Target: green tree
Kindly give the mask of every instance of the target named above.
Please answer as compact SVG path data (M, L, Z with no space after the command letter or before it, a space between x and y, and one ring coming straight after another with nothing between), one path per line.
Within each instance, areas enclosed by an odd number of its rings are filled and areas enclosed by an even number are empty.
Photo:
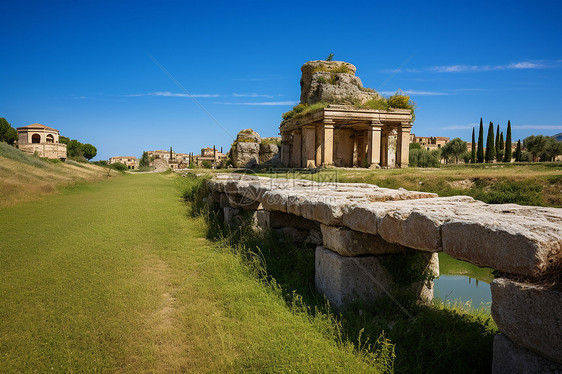
M494 138L494 131L493 124L494 123L490 122L488 132L485 155L485 160L487 163L491 162L495 159Z
M409 146L409 150L417 149L421 149L422 148L420 144L413 142L415 143L410 143Z
M477 158L478 163L483 163L484 161L484 156L483 137L483 124L482 119L481 117L480 123L478 139L478 143Z
M497 158L497 152L500 148L499 147L499 140L500 130L499 125L498 123L496 131L495 136L494 150L495 150L496 156Z
M543 151L540 155L541 161L554 161L555 157L562 154L562 142L557 141L554 137L546 137L546 144Z
M537 162L537 156L543 153L546 147L547 143L547 138L541 134L536 136L532 135L524 139L523 144L526 149L531 153L533 162Z
M0 117L0 141L5 142L10 145L15 143L16 140L17 142L18 137L17 130L12 127L8 121L4 118Z
M333 61L334 55L333 53L330 53L326 59L326 61Z
M496 158L497 162L501 162L503 161L504 153L504 139L503 132L501 132L499 138L498 147L496 147Z
M512 156L512 148L511 141L512 143L511 136L512 136L511 131L511 125L509 119L508 121L505 148L504 158L504 162L511 162Z
M144 151L139 162L139 169L143 169L142 170L146 169L150 167L150 158L147 152L145 151Z
M459 138L456 138L445 144L442 148L442 155L445 159L454 158L457 164L460 156L467 151L467 143L463 141Z
M521 162L522 160L521 155L522 157L522 153L521 140L518 140L516 148L515 157L515 161L517 162Z
M471 155L471 159L470 160L472 164L476 163L476 148L475 135L475 131L473 127L472 132L472 142Z
M97 148L90 144L83 144L81 148L82 148L83 155L88 161L97 155Z

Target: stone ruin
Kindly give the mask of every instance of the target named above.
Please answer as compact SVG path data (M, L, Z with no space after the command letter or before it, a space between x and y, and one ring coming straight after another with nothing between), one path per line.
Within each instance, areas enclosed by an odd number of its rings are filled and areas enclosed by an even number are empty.
M391 270L385 266L385 259L398 253L422 263L425 273L439 275L438 252L444 252L454 258L497 270L501 275L492 281L492 316L501 332L494 340L492 373L562 373L562 209L524 206L513 204L490 205L466 196L440 197L436 194L383 188L367 184L320 183L304 180L263 178L254 176L218 174L208 184L210 193L206 201L211 207L223 209L225 224L237 227L245 223L253 226L255 230L278 230L296 240L316 245L315 264L315 283L318 291L325 294L335 308L341 308L357 299L372 301L383 295L406 291L413 292L421 303L433 298L433 281L428 279L408 284L398 284Z
M333 167L366 167L370 168L407 167L409 162L409 150L410 134L413 118L411 108L372 109L376 108L388 108L388 103L376 91L363 87L361 80L355 74L356 69L354 65L341 61L309 61L302 66L301 89L300 104L284 115L284 119L280 125L281 143L281 164L287 167L304 168Z
M239 132L235 141L232 146L230 153L231 161L234 167L241 168L251 168L260 165L278 165L280 161L279 156L279 149L277 144L280 143L281 138L271 137L262 139L258 133L251 129L246 129Z
M306 62L301 68L302 75L300 83L301 87L301 92L300 103L311 105L320 102L348 105L363 104L372 99L379 99L382 97L372 89L364 88L360 79L355 75L356 67L349 63L341 61L322 61L319 60Z

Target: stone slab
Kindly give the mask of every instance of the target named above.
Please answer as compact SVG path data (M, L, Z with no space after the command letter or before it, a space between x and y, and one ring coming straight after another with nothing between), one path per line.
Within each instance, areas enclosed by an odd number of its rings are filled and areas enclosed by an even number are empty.
M562 291L517 282L502 278L493 279L491 284L492 300L492 316L499 329L514 342L549 359L562 364Z
M492 374L562 374L562 364L551 361L514 343L505 335L499 334L494 338L493 351Z
M352 230L342 227L321 225L322 236L324 247L336 252L343 256L356 256L369 254L376 255L392 253L404 253L410 249L400 245L389 243L379 236Z

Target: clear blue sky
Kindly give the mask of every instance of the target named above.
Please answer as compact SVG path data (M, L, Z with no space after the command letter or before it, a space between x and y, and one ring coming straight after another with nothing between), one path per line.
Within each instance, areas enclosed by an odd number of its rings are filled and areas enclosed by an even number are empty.
M562 4L558 1L447 1L442 2L342 1L334 2L230 1L226 2L120 1L71 2L61 1L1 1L2 31L0 38L0 112L15 128L37 122L59 129L61 134L98 147L98 160L120 155L140 156L143 150L174 148L178 152L197 152L206 145L228 148L240 129L253 128L263 136L276 136L282 113L288 111L299 99L300 66L308 60L321 59L334 52L336 60L353 62L364 85L386 94L402 88L419 105L413 131L417 136L450 136L470 140L471 128L480 121L499 123L504 131L508 118L512 123L514 140L533 134L553 135L562 131Z

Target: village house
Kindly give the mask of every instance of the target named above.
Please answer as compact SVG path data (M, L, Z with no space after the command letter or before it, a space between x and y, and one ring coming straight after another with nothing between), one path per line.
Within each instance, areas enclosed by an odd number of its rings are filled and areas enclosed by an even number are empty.
M58 159L65 160L67 157L67 149L66 144L59 143L59 131L53 128L37 123L34 124L17 128L18 137L17 148L24 152L31 154L36 154L40 157L44 157L52 159Z
M416 137L415 134L411 134L410 141L411 143L415 143L419 144L424 148L428 150L432 150L441 148L450 141L450 137Z
M115 157L111 157L109 160L109 164L121 163L127 166L128 169L133 170L137 169L139 164L139 160L137 160L137 158L133 156L119 156Z

